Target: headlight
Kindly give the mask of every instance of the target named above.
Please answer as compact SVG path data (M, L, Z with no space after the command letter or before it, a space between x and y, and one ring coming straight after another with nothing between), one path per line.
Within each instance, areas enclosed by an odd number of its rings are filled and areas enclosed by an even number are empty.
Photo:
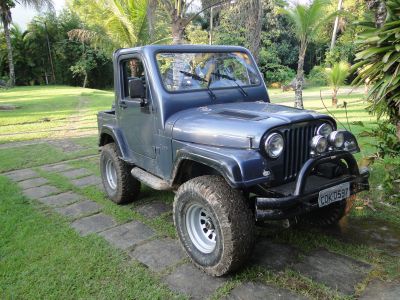
M276 158L280 156L283 150L284 146L284 140L281 134L277 133L271 133L267 138L265 144L265 150L269 157L274 158Z
M327 139L321 135L316 135L318 136L314 136L311 141L311 145L312 150L319 154L325 152L327 148Z
M333 129L331 125L327 123L323 123L323 124L319 126L316 132L317 135L320 135L326 138L330 135L329 134L333 131Z
M341 132L337 131L333 131L329 136L328 139L329 143L336 148L341 148L344 144L344 134Z

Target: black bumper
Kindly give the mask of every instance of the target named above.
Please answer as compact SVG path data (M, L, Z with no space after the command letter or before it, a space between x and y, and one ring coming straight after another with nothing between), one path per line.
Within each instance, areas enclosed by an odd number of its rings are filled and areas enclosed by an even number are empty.
M256 211L256 220L275 220L291 218L313 210L318 208L318 204L317 200L320 191L345 182L350 182L350 194L353 195L361 191L370 189L368 181L369 175L368 169L360 172L356 161L352 154L346 151L337 151L335 152L330 152L324 155L307 160L297 177L292 195L274 198L266 197L255 197ZM307 180L315 167L321 164L340 160L345 160L350 174L330 180L322 185L318 185L315 189L305 189Z

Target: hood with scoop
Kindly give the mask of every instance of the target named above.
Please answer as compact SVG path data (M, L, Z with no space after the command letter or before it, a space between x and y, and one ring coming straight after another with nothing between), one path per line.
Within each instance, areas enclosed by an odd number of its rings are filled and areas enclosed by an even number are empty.
M166 121L166 133L176 140L218 147L243 148L258 148L263 135L269 130L276 127L285 126L289 126L294 123L320 120L329 120L333 123L335 122L328 116L317 113L313 111L297 109L286 106L268 103L259 101L261 102L247 102L218 104L184 110L173 115Z

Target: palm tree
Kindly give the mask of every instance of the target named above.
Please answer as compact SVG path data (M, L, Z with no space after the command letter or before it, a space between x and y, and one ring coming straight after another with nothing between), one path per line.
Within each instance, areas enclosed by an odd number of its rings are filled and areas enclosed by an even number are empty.
M307 47L311 41L315 39L319 28L332 16L325 17L325 9L324 9L329 2L328 0L315 0L309 5L297 4L289 8L282 9L282 13L286 14L293 23L296 36L300 43L298 59L298 65L296 78L295 97L295 107L303 109L304 108L303 103L302 94L304 79L304 63Z
M35 9L39 9L46 6L50 9L53 5L51 0L0 0L0 15L3 26L7 48L8 53L9 75L9 85L14 87L15 83L15 74L13 58L12 47L10 33L10 29L9 27L12 21L11 9L15 7L16 4L21 4L25 6L31 6L35 8Z
M330 68L325 69L325 72L328 80L333 90L332 99L332 106L336 107L338 102L337 98L337 94L339 89L341 85L343 85L345 81L349 74L350 68L349 64L345 61L341 61L336 63Z

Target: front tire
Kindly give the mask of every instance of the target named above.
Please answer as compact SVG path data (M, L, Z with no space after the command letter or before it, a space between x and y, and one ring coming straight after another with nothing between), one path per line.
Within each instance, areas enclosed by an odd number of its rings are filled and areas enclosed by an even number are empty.
M255 225L253 213L246 204L246 200L240 192L231 188L222 177L206 175L192 179L181 185L175 196L173 212L176 229L182 245L192 261L197 267L212 276L221 276L237 269L243 264L251 253L254 244L255 232Z
M102 149L100 159L100 169L104 188L109 198L115 203L120 204L128 203L136 200L140 192L141 183L130 174L130 167L123 161L119 158L118 149L115 143L108 143Z

